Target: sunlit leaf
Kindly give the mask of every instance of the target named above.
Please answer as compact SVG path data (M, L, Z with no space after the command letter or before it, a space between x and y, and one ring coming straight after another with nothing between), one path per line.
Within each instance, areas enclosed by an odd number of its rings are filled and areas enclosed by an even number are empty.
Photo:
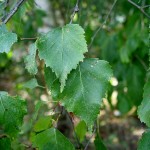
M83 53L87 52L87 47L86 42L84 36L84 31L79 25L75 24L68 24L68 25L54 29L38 39L37 42L37 47L39 51L39 55L40 59L44 59L45 63L47 67L51 67L54 72L55 72L61 83L61 91L62 91L65 85L65 80L67 79L67 75L69 74L71 70L76 68L78 63L83 60L84 56L83 57Z
M105 96L108 85L110 78L112 75L112 71L108 63L108 62L102 60L94 59L86 59L81 63L80 63L77 69L72 71L67 80L66 85L63 92L59 94L59 85L58 80L55 80L55 82L50 82L52 83L51 88L52 96L54 96L54 99L60 100L61 102L69 112L72 112L86 122L88 126L92 126L97 117L98 114L100 110L100 106L102 102L102 98L106 97Z

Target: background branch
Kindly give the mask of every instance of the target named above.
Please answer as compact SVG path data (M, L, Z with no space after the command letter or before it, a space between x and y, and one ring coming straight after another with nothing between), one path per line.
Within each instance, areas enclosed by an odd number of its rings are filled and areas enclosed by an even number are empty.
M90 49L94 41L94 40L96 37L98 33L103 27L106 23L112 11L116 4L117 0L115 0L113 4L106 17L105 20L99 27L96 31L91 39L91 41L89 45L89 49Z
M7 15L2 18L2 22L5 24L8 22L17 11L20 7L26 0L19 0L11 10Z
M136 4L136 3L131 0L128 0L129 4L130 3L140 10L146 17L150 19L150 15L149 15L144 11L144 7L145 8L149 7L149 5L144 6L140 6Z

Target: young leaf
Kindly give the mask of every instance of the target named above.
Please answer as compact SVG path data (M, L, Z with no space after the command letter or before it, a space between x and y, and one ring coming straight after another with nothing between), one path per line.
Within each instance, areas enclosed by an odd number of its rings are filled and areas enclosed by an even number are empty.
M150 129L146 131L145 131L142 136L142 137L139 142L138 146L138 150L149 150L150 148Z
M1 25L0 26L0 47L1 45L0 49L0 53L6 52L7 54L9 52L12 45L16 42L17 42L17 35L14 33L10 32L7 30L5 25L3 24Z
M24 59L26 68L30 74L36 75L34 74L36 74L38 70L37 69L36 58L35 60L36 54L36 47L35 42L33 45L32 43L29 47L29 53Z
M35 136L33 139L33 143L36 148L37 146L39 150L49 150L47 149L54 150L74 150L74 148L70 141L60 132L56 129L54 128L50 128L52 129L48 129L36 135Z
M65 85L65 80L67 79L67 75L69 74L71 70L76 68L78 63L83 60L84 56L83 57L83 53L87 52L87 47L86 42L84 36L84 31L79 25L75 24L69 24L65 26L57 28L49 32L48 33L37 40L37 47L39 51L39 55L40 59L44 59L45 63L47 67L51 67L54 72L55 72L57 77L59 78L61 85L61 90L62 92Z
M21 127L23 120L23 118L27 111L26 108L26 104L24 100L23 100L19 97L13 97L9 96L7 92L0 92L0 125L6 134L8 134L13 137L15 137L19 131L20 126Z
M84 121L80 121L78 125L75 127L75 131L81 143L82 142L83 142L84 139L87 131L86 123Z
M146 123L147 126L150 127L150 80L145 84L144 89L143 100L141 104L138 109L138 115L141 121L142 122Z

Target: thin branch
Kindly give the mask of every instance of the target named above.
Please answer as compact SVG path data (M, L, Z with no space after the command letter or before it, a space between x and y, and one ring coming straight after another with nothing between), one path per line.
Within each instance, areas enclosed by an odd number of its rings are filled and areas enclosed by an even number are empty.
M115 0L113 4L106 17L104 22L102 23L96 31L91 39L91 43L89 45L89 49L90 49L94 41L94 40L96 37L98 33L103 27L106 23L110 15L118 0Z
M35 37L31 38L19 38L22 40L36 40L37 38L38 37Z
M150 19L150 15L149 15L144 11L144 7L145 8L149 7L149 5L145 6L140 6L136 4L136 3L131 0L128 0L129 4L130 3L140 10L146 17Z
M90 142L96 131L96 127L95 127L93 132L91 136L84 149L85 150L87 150L88 146L89 146Z
M78 7L79 3L79 0L77 0L76 4L74 8L74 10L71 16L70 24L72 24L72 22L74 18L75 14L79 12L79 5Z
M141 7L144 9L150 7L150 5L146 5Z
M19 0L18 3L17 1L15 5L8 14L2 18L2 22L5 24L11 19L13 15L17 12L20 7L26 0Z

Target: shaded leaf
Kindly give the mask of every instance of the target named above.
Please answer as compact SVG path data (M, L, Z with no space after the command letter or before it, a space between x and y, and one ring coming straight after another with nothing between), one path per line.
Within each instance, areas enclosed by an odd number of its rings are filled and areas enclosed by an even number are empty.
M9 96L7 92L0 92L0 124L2 127L5 133L11 135L9 136L15 137L20 130L20 128L22 124L24 115L25 115L27 111L26 108L26 104L24 100L23 100L19 97L13 97Z
M132 107L132 105L131 101L128 97L127 93L121 92L121 90L119 94L118 92L117 100L118 98L117 107L121 113L123 115L127 113Z
M146 123L147 126L150 127L150 78L146 84L145 83L144 89L143 100L141 104L138 109L138 115L141 121L142 122Z
M79 138L79 139L81 143L84 139L87 131L86 123L84 121L80 121L78 125L77 123L77 127L76 125L75 130L76 133L78 138Z
M52 120L50 116L45 116L43 117L42 117L36 122L34 126L34 130L35 132L39 132L47 129L52 125Z
M49 67L45 67L44 72L45 70L45 74L44 75L47 86L50 91L51 89L51 94L54 100L58 100L58 96L60 93L60 85L59 80L56 76L54 72L51 71L53 70Z
M9 138L7 137L3 138L0 138L0 149L3 150L11 150L11 142Z
M95 146L96 150L107 150L104 144L103 143L101 138L97 135L96 136L96 137L94 141Z
M10 50L12 45L16 42L17 42L17 35L14 33L10 32L7 30L5 25L3 24L1 25L0 26L0 43L1 47L0 48L0 53L6 52L7 54Z
M37 40L37 47L39 51L39 55L40 59L44 59L45 63L47 67L51 67L54 72L55 72L61 83L61 91L62 91L65 85L65 80L67 79L67 75L69 74L71 70L76 68L78 63L83 60L84 56L83 57L83 53L87 52L87 47L86 42L84 36L84 31L79 25L75 24L68 24L68 25L61 27L55 29L49 32L48 33Z
M138 146L138 150L149 150L150 148L150 129L149 129L143 133L142 137L139 142Z
M25 66L29 73L35 75L36 74L38 70L37 71L36 57L36 45L35 44L31 44L29 47L29 54L24 58L25 64Z
M33 138L33 142L34 146L38 147L39 150L46 150L50 149L53 150L74 150L74 148L70 141L60 132L56 129L54 128L50 128L52 129L48 129L34 136L36 137Z

